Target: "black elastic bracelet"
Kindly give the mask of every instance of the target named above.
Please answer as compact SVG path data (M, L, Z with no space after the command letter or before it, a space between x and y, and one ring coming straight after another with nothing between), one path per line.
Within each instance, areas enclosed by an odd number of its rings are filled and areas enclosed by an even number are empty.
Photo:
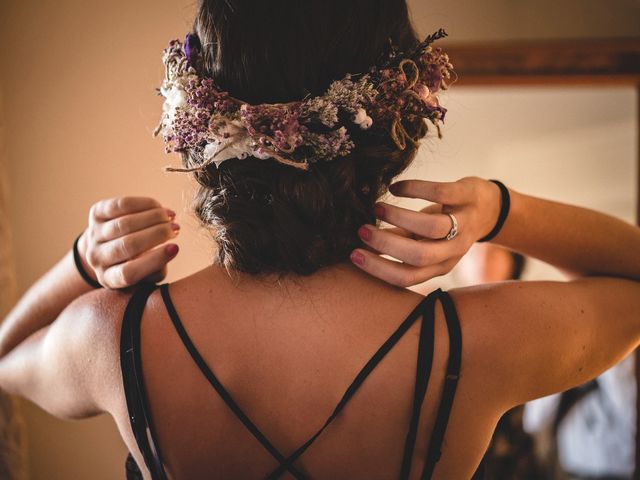
M99 288L103 288L103 286L92 278L89 275L83 267L78 249L78 243L80 238L82 234L80 234L74 242L73 247L73 251L74 261L77 269L79 273L88 285L95 289Z
M477 241L479 242L486 242L491 240L499 233L503 226L509 213L510 207L510 197L509 192L507 188L503 183L494 179L488 180L494 183L499 187L501 194L501 206L500 211L497 222L492 230L484 237Z

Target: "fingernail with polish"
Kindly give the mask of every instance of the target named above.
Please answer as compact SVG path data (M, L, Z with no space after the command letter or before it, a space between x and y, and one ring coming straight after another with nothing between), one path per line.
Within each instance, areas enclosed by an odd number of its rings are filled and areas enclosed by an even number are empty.
M355 263L359 265L363 265L365 260L365 259L363 254L357 251L353 251L350 256L350 259Z
M174 218L176 216L176 212L170 209L167 209L166 211L167 215L171 218Z
M173 223L172 222L171 227L175 234L176 233L180 230L180 228L179 224L175 223Z
M371 232L367 227L363 225L358 230L358 234L362 239L367 241L370 240L371 236Z
M170 257L174 257L178 253L179 249L178 245L174 244L170 244L166 246L165 250L166 254Z
M376 204L374 208L374 212L376 217L383 217L385 212L384 208L382 205L378 204Z

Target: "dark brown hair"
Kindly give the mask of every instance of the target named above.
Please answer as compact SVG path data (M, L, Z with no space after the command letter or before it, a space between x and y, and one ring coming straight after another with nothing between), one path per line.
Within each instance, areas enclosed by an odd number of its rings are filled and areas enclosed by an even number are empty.
M204 226L210 229L219 248L216 261L228 269L252 274L287 273L310 275L320 268L345 261L353 249L362 245L357 235L357 228L364 223L375 223L373 208L377 199L386 192L391 181L411 163L417 151L417 141L426 135L427 128L424 119L403 120L403 126L416 143L408 143L403 151L387 136L374 135L355 126L348 131L357 146L351 153L334 161L312 163L310 171L303 171L272 161L253 158L227 160L217 168L213 165L195 174L199 187L195 200L195 212ZM409 19L405 0L274 0L257 2L249 0L201 0L193 30L202 43L205 61L204 70L220 88L249 103L271 103L301 100L306 94L321 95L333 80L341 79L346 73L365 72L380 59L390 40L404 52L419 43Z

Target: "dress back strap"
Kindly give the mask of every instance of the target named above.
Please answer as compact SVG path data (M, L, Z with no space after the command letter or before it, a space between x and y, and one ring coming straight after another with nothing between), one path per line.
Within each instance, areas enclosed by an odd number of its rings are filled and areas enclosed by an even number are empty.
M412 414L409 429L406 438L400 477L401 480L406 480L410 477L411 466L421 411L428 385L432 369L434 346L434 319L435 301L441 290L437 289L428 295L423 305L421 329L419 336L416 376Z
M428 450L424 469L421 479L427 479L431 478L436 465L442 454L442 445L452 407L460 373L462 341L462 335L458 317L452 299L448 293L441 291L440 298L442 303L448 330L450 348L443 392Z
M124 389L131 427L137 443L141 451L146 465L154 480L167 480L167 476L163 466L162 456L156 441L157 436L151 420L148 399L144 385L141 358L141 344L140 329L142 315L149 296L155 289L157 285L150 283L140 283L127 305L123 318L120 342L120 358Z
M160 288L161 294L175 328L185 347L196 364L211 385L218 393L230 409L244 425L272 456L278 460L279 466L265 477L271 480L277 479L288 471L294 478L301 479L308 477L298 470L294 464L297 460L313 443L340 413L372 371L407 331L423 311L425 304L434 300L434 295L422 299L414 308L409 315L374 354L356 376L331 414L314 434L287 457L281 454L244 412L217 378L200 354L189 337L181 321L169 294L168 284L162 284Z
M437 292L432 292L432 294L422 299L393 333L374 354L357 375L332 413L323 425L318 431L287 458L286 463L282 463L272 474L266 477L267 480L275 480L283 473L286 466L290 465L300 457L317 438L331 423L341 411L373 370L402 337L425 310L424 306L433 300Z
M160 285L161 294L171 320L185 348L203 375L245 427L263 446L270 454L280 462L285 461L285 457L268 439L245 413L236 402L209 367L204 359L196 348L183 325L168 292L168 283ZM307 478L293 466L289 466L288 471L297 479Z

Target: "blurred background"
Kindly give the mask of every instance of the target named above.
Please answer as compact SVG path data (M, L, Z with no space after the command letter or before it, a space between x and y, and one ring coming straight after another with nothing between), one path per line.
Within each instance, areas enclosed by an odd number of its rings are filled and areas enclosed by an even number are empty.
M199 227L189 208L193 187L186 175L164 173L161 168L180 159L164 155L162 141L152 138L162 104L155 92L162 78L161 52L171 38L181 38L189 29L196 5L193 0L84 1L78 0L4 0L0 1L0 268L0 311L3 315L33 282L69 250L76 235L85 228L90 206L100 199L123 195L152 196L179 213L181 254L171 263L169 282L203 268L213 256L213 245ZM418 159L403 177L451 180L470 175L497 178L516 190L604 211L631 222L635 222L638 178L638 85L603 81L580 84L465 85L463 79L443 96L448 111L443 140L429 139L423 143ZM450 0L443 2L408 0L414 21L422 36L444 26L452 43L481 44L501 42L627 38L640 38L640 3L636 0L578 0L522 2L507 0ZM80 422L65 422L52 418L28 402L3 398L0 404L0 441L4 443L0 478L64 479L89 478L96 480L122 478L126 450L110 418L100 417ZM469 260L447 276L417 288L426 291L436 286L450 287L479 281L477 270ZM523 278L562 278L551 267L528 260ZM633 368L621 380L628 390L635 392ZM626 421L635 426L635 406L628 397ZM630 462L635 446L625 440L622 453Z

